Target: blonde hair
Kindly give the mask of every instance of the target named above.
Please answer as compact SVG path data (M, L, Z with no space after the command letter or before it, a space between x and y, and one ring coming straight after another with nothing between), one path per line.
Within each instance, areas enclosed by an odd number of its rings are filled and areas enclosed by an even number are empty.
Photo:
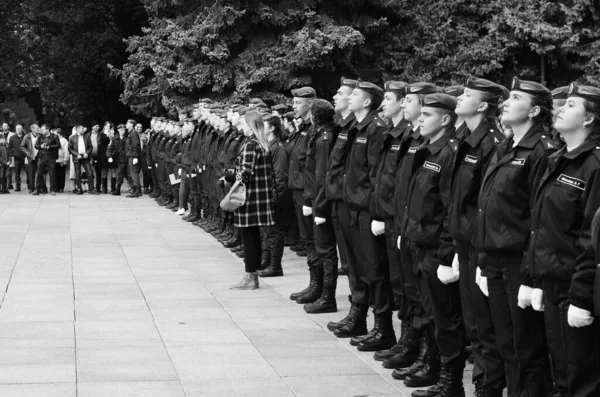
M254 133L255 136L260 145L265 152L268 153L268 141L266 132L264 128L264 122L262 116L256 111L249 111L244 114L244 119L245 121Z

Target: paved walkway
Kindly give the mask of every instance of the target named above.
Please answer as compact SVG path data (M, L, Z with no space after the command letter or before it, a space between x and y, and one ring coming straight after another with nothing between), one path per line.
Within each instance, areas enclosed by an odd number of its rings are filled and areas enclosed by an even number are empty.
M200 229L181 221L173 212L162 209L146 197L136 200L110 196L75 196L68 194L33 196L13 193L0 198L0 397L155 397L244 396L277 397L300 396L402 396L411 394L372 358L372 353L361 353L327 331L325 323L344 316L348 308L346 278L340 278L338 292L339 314L307 315L301 307L288 299L288 294L304 287L308 279L305 261L286 250L284 261L285 277L267 280L257 291L230 291L227 286L239 280L243 271L242 262Z

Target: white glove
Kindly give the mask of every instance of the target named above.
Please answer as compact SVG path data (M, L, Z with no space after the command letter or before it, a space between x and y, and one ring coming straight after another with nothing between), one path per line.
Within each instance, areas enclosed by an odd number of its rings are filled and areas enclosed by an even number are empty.
M155 163L155 167L157 168L158 167L158 163Z
M458 275L455 275L453 269L449 266L439 265L437 271L437 275L439 280L444 284L448 284L456 282L458 279Z
M312 207L304 206L303 205L302 210L304 216L308 216L312 215Z
M536 288L534 288L531 295L531 302L532 306L535 311L544 311L543 294L543 290Z
M148 169L152 169L152 167L150 166L148 166Z
M481 269L477 266L476 273L476 282L480 289L483 294L487 297L489 297L489 293L487 281L487 277L482 276L481 273Z
M108 160L109 163L112 163L113 161L112 157L111 159L110 157Z
M380 221L372 220L371 225L372 234L376 236L379 236L385 233L385 223Z
M183 175L182 174L182 169L179 169L178 172L179 176ZM223 180L225 179L223 178L222 178Z
M401 247L401 236L398 236L397 243L397 247L400 251Z
M460 273L459 267L460 268L458 257L458 254L455 254L452 264L452 269L456 277L459 277Z
M527 286L521 285L519 289L518 296L518 306L523 309L525 309L529 306L531 306L531 297L533 290L532 288Z
M568 324L572 327L577 327L577 328L591 325L594 321L594 317L592 316L590 311L585 310L572 305L569 305L567 316L568 320Z
M315 217L314 220L315 224L318 225L324 224L326 221L326 219L324 218L319 217Z
M132 162L134 164L132 165L137 165L138 163L138 159L136 158L134 158Z

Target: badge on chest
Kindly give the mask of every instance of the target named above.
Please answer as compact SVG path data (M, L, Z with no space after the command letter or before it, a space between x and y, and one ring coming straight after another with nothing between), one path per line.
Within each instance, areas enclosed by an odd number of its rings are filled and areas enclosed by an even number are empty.
M439 173L441 170L441 166L435 163L427 161L425 161L424 165L423 163L423 168L426 169Z
M585 185L586 185L584 181L564 174L561 174L557 179L557 181L568 186L570 186L576 188L580 190L585 190Z

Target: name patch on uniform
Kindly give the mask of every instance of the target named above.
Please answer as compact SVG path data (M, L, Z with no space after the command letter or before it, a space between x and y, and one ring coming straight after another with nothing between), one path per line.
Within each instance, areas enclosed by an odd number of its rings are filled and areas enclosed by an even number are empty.
M357 143L366 144L367 142L367 138L363 137L357 137L356 142Z
M338 139L345 140L349 139L348 138L346 134L339 134L338 137Z
M418 147L409 147L408 152L409 153L413 154L417 152L418 151Z
M574 187L581 190L585 190L585 185L586 185L584 181L564 174L561 174L556 180L566 185Z
M526 159L522 158L514 158L510 163L510 164L515 165L523 166L525 163Z
M423 166L423 168L428 169L434 171L438 173L441 171L441 166L437 164L427 161L426 161Z
M473 164L476 164L478 159L477 157L469 155L466 155L465 159L464 160L465 162Z
M400 147L400 145L392 145L391 150L394 151L399 151Z

